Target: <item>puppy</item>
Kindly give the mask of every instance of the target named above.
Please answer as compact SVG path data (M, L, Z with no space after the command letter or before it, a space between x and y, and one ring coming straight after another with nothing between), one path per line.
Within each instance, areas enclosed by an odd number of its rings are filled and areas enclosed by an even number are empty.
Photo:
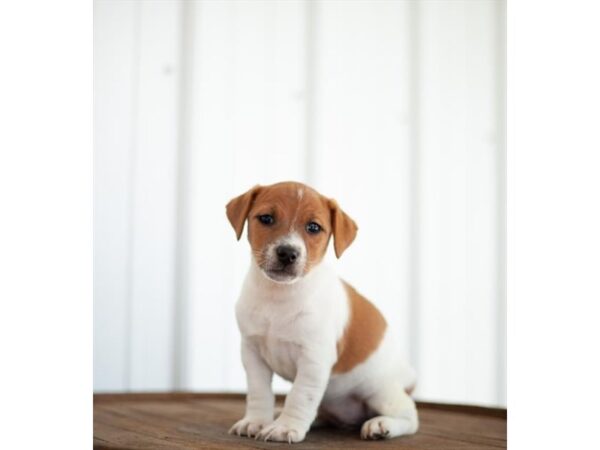
M353 220L332 200L301 183L286 182L267 186L257 186L230 201L226 207L227 216L239 241L246 221L253 258L236 309L236 316L242 339L241 351L248 389L245 415L228 432L266 440L294 443L302 441L316 417L340 426L360 427L362 439L381 439L415 433L419 427L415 403L409 395L415 383L414 371L399 358L385 320L377 308L341 279L322 261L332 235L335 254L339 258L356 237L357 227ZM271 386L273 372L293 383L281 413L274 421L274 397Z

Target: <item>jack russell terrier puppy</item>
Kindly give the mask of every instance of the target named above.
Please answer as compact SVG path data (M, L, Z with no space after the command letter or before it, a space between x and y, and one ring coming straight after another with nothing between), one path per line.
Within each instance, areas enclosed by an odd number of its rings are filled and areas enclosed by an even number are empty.
M257 186L230 201L225 209L239 241L246 221L253 258L235 311L242 338L241 352L248 388L245 416L230 429L231 434L244 435L258 439L295 443L303 440L316 417L340 426L361 426L362 439L380 439L415 433L419 427L416 406L410 395L415 383L414 370L398 357L390 329L379 310L321 261L333 235L335 255L339 258L353 241L357 232L357 225L335 202L302 183L286 182L267 186ZM274 421L274 397L271 386L273 372L293 383L280 415Z

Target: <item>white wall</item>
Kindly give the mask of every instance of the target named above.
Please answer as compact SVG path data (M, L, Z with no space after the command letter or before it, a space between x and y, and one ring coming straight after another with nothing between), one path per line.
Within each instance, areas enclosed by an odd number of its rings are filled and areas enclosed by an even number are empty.
M188 389L199 390L241 390L245 388L233 308L249 258L247 240L236 241L223 212L226 201L255 184L291 179L304 181L338 200L360 225L358 239L337 264L340 272L384 311L391 325L402 331L401 351L410 356L420 375L417 397L432 400L505 405L504 145L504 1L442 1L436 2L374 1L202 2L97 0L95 4L95 330L94 365L96 391Z

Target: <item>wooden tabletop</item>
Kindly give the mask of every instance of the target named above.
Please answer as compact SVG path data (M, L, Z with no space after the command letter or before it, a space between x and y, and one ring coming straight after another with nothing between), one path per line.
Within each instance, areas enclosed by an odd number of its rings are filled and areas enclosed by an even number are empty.
M94 394L94 449L229 449L244 448L260 449L289 448L288 444L256 441L250 438L227 435L227 429L244 414L244 397L239 394L204 394L175 393L171 394ZM420 428L417 434L383 441L360 441L358 430L344 430L333 428L318 428L310 430L304 442L292 445L292 449L358 449L381 448L422 449L491 449L506 448L506 410L466 406L419 403Z

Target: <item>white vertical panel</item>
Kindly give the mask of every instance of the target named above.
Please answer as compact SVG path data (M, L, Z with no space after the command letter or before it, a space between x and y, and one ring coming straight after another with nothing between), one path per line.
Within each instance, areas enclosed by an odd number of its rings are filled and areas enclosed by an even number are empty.
M129 302L129 288L131 185L131 151L134 107L133 103L136 38L136 9L134 1L95 1L94 6L94 387L95 391L120 390L128 388Z
M314 94L314 167L316 187L325 194L337 199L340 204L355 220L359 227L358 238L336 264L344 277L383 310L391 327L397 330L400 337L401 352L408 354L409 256L409 168L410 144L409 89L409 4L405 2L373 1L340 2L323 1L314 4L315 56Z
M135 390L150 390L171 389L173 385L173 348L174 286L176 211L176 172L177 168L179 95L178 86L180 31L180 3L172 1L147 1L140 3L139 33L140 45L139 59L133 183L134 183L132 260L131 371L131 388Z
M415 10L417 55L418 157L418 266L419 370L420 374L419 395L428 399L460 402L497 403L497 376L498 246L497 166L499 146L495 65L497 55L495 1L420 2Z
M498 151L496 156L497 164L496 204L497 208L497 233L495 241L497 252L498 276L496 282L498 299L496 323L497 327L497 368L498 404L506 406L507 402L507 353L507 320L506 316L507 290L507 183L506 175L507 159L506 112L506 50L507 46L506 37L506 0L496 1L495 36L496 57L495 66L496 109L498 125L497 134Z
M192 71L193 97L190 125L189 159L190 163L189 228L189 259L183 264L189 281L184 300L188 321L187 375L184 384L189 388L209 390L245 389L245 380L239 354L239 336L233 310L249 261L249 249L245 236L239 244L225 216L225 204L231 198L258 183L265 184L286 179L303 179L304 167L303 150L304 22L302 2L216 2L208 1L194 4L190 14L194 14L193 63Z
M469 372L467 394L462 402L502 404L502 395L501 356L498 340L502 335L498 330L506 326L502 317L498 315L503 298L502 285L506 282L502 278L503 242L499 240L504 226L503 206L499 204L504 188L501 183L500 162L505 156L504 149L505 130L503 126L502 107L497 105L504 100L497 94L502 87L501 80L503 68L498 66L499 56L503 45L499 40L498 28L502 26L498 5L503 0L490 0L472 4L467 2L466 17L466 34L468 53L468 100L467 122L469 129L467 144L467 168L468 214L467 235L468 309L466 313L468 323L467 346L467 368Z

